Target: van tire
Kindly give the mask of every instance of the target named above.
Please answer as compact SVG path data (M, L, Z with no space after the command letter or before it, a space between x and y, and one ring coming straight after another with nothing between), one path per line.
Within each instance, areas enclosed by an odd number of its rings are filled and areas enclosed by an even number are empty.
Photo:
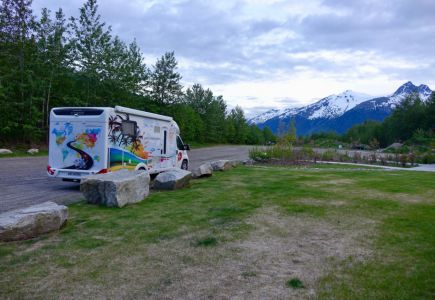
M181 165L181 169L186 170L188 170L188 161L187 160L183 160L182 164Z

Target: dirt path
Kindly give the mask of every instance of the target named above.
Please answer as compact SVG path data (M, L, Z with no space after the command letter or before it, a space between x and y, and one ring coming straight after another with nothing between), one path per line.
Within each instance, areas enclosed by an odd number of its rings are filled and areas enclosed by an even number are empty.
M82 197L77 183L64 182L59 179L50 178L46 175L47 157L45 156L34 157L0 158L0 213L6 211L48 201L53 201L57 203L67 204L78 201ZM190 169L199 166L202 162L221 159L247 159L250 146L219 146L207 148L195 149L188 152L191 160Z

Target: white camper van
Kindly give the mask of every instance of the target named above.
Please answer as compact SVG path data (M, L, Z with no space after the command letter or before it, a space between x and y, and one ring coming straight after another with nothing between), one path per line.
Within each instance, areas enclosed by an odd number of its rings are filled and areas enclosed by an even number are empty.
M189 161L186 150L189 150L189 145L184 145L180 136L179 128L175 121L170 117L118 106L114 108L98 107L91 108L79 107L52 108L50 116L49 161L47 172L49 176L62 178L66 180L77 180L84 176L91 174L111 172L121 169L127 169L136 170L140 169L147 170L151 173L157 173L174 168L187 169Z

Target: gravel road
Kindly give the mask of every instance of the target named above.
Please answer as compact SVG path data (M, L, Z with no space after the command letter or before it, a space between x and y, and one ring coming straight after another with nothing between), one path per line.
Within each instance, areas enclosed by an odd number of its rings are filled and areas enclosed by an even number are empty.
M19 157L17 158L0 158L0 213L10 210L48 201L53 201L57 203L68 204L78 201L82 198L79 188L79 183L64 182L59 179L49 178L46 173L47 157ZM206 161L225 159L247 159L250 146L219 146L215 147L194 149L189 152L190 160L190 168L194 168Z

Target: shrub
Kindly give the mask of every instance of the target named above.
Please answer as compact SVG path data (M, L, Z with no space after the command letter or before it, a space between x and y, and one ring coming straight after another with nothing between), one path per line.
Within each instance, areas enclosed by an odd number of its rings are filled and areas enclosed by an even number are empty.
M288 288L289 287L295 289L305 288L303 287L305 287L300 279L296 278L291 278L293 279L288 280L286 284Z
M334 155L335 157L336 152L329 150L322 153L321 159L325 161L333 161L334 159Z
M415 162L415 157L414 152L413 154L412 152L408 154L408 161L410 162L411 166L414 166Z
M420 162L424 164L430 164L435 163L435 157L434 155L430 153L427 153L420 157L422 158L419 159L419 163Z
M249 152L249 157L254 160L257 161L261 161L270 160L271 158L270 151L266 148L267 149L257 147L253 147Z
M404 154L400 155L400 162L403 168L404 167L405 167L407 163L408 159L407 155L402 155Z
M375 164L376 164L377 160L377 156L376 153L371 153L373 154L370 154L369 158L369 162Z
M310 147L305 146L304 148L303 146L302 152L303 153L301 153L304 159L309 160L314 159L314 158L316 154L314 150Z
M361 154L359 152L355 152L353 156L353 162L356 163L360 162L361 160Z

